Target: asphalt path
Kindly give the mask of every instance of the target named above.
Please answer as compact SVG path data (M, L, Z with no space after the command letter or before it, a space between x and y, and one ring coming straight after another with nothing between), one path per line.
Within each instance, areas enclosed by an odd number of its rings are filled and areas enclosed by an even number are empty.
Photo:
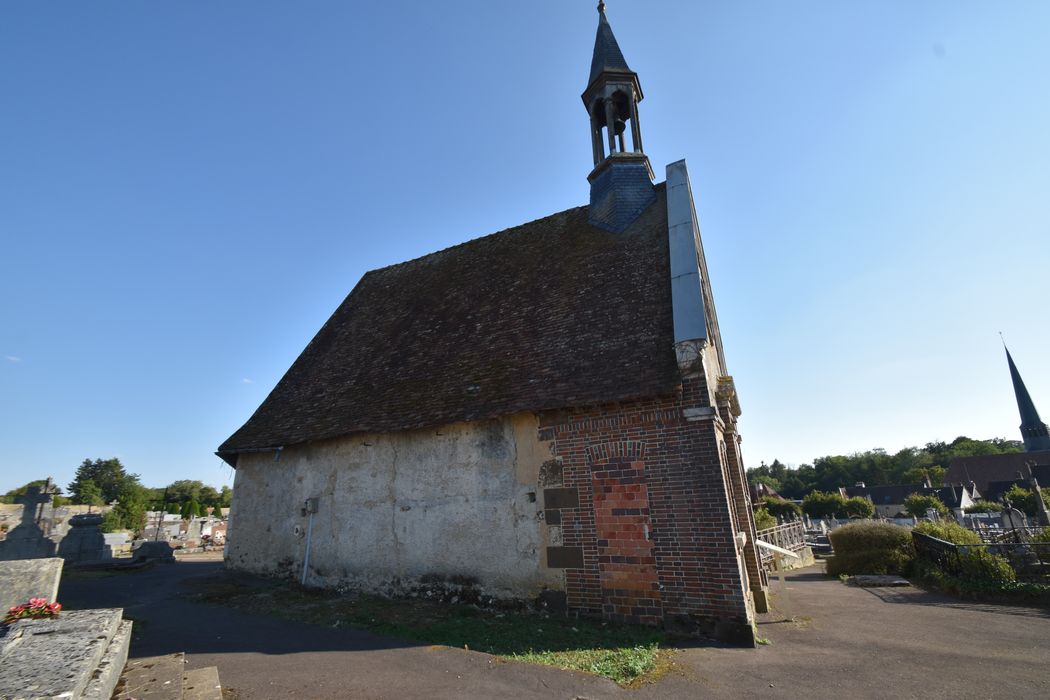
M760 635L770 643L753 650L703 644L676 654L674 670L659 681L636 690L623 690L607 679L535 665L505 662L483 653L411 643L354 630L297 623L220 606L197 603L188 598L195 585L222 570L221 559L204 557L128 574L103 577L65 577L58 597L68 608L121 607L138 625L131 649L132 658L185 652L189 668L217 666L223 683L241 700L290 698L331 699L551 698L564 700L782 697L789 698L1050 698L1050 611L967 603L915 589L858 589L822 577L816 569L805 570L773 581L776 609L759 620Z

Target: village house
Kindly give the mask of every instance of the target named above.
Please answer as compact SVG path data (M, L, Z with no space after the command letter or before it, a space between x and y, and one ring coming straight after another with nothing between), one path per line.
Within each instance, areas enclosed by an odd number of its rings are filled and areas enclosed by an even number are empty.
M844 498L860 497L868 499L873 503L877 516L884 518L902 518L911 517L905 510L904 502L907 497L913 494L936 497L958 518L964 514L966 508L972 505L981 496L973 484L955 486L935 487L929 483L910 485L881 485L868 487L862 482L852 487L839 487L839 493Z
M667 165L665 183L655 184L638 119L642 85L620 51L601 2L591 72L583 97L594 156L589 204L364 275L250 419L217 449L236 470L227 555L228 566L257 573L288 575L317 586L350 585L391 592L407 592L422 581L466 581L495 598L536 599L578 613L637 623L682 625L736 642L754 644L754 606L765 607L764 587L737 427L740 405L726 364L686 163Z

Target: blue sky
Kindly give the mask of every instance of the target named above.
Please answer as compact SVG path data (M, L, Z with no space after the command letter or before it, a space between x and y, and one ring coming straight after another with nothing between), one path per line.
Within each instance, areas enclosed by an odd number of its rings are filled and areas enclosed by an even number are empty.
M65 485L82 459L117 455L150 486L190 477L219 485L232 477L211 452L243 423L363 273L586 202L590 144L582 102L597 18L592 0L399 2L47 2L8 0L0 6L0 239L4 263L0 283L0 491L49 474ZM682 157L689 162L730 367L742 396L745 460L807 462L820 455L917 444L961 435L1018 437L1016 412L997 331L1003 330L1038 406L1050 414L1050 332L1045 318L1050 262L1050 98L1046 89L1050 4L1043 2L722 2L613 0L608 11L615 32L647 95L640 112L646 148L657 170Z

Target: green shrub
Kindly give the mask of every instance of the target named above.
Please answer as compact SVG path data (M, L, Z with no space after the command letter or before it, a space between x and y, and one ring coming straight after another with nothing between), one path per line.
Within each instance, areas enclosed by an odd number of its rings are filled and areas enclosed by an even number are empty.
M873 516L875 512L874 504L868 499L860 496L846 499L844 506L845 513L850 517L869 518Z
M1010 583L1016 581L1016 573L1005 558L990 553L982 548L974 548L964 551L960 551L961 578L968 581L984 583Z
M849 524L831 531L829 537L835 554L827 562L827 570L830 575L848 574L903 574L908 570L914 555L911 534L908 528L892 524L869 521L862 521Z
M836 555L876 549L899 549L911 551L912 541L909 528L889 523L870 521L861 521L848 524L833 530L828 535Z
M839 493L835 493L818 491L814 491L804 496L802 507L806 514L813 518L817 518L834 517L838 514L844 513L846 500Z
M974 513L995 513L1002 512L1003 508L1001 504L995 502L984 500L978 500L965 508L965 513L969 514Z
M948 542L959 545L981 544L981 539L978 534L953 522L947 521L940 522L922 522L913 529L918 532Z
M836 554L826 560L827 573L832 576L861 574L880 575L900 575L906 573L909 569L913 558L911 554L899 549L872 549L859 552Z
M906 497L903 503L905 511L910 515L917 518L921 518L926 517L927 513L931 509L941 515L947 515L948 511L947 507L936 496L913 493Z
M1039 503L1033 491L1015 484L1002 496L1014 507L1031 517L1038 515L1039 509ZM1044 502L1050 503L1050 487L1041 489Z
M775 517L781 517L789 519L798 519L802 514L802 509L798 504L782 499L766 496L761 499L761 507Z
M763 508L758 508L754 513L755 524L756 530L762 530L774 527L778 524L776 518Z
M1034 535L1033 539L1035 542L1046 543L1050 543L1050 527L1044 529L1040 532Z

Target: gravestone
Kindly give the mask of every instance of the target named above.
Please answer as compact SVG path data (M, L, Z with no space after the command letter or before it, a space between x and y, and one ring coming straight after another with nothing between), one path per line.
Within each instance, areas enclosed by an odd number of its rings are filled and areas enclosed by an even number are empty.
M164 541L145 541L133 551L133 562L150 562L171 563L175 563L174 551L170 544Z
M43 598L50 602L54 602L58 591L64 561L60 558L34 559L6 561L0 562L0 613L4 613L13 606L27 602L32 598Z
M86 562L97 562L105 559L106 542L100 526L104 517L100 514L79 514L69 519L70 530L62 540L58 550L59 556L67 562L72 564Z
M26 494L15 498L15 502L24 505L20 524L8 532L6 539L0 543L0 561L6 561L52 557L55 553L55 543L47 538L37 520L38 511L40 506L51 501L55 490L49 478L45 487L33 486L28 489Z
M1008 502L1001 514L1001 521L1003 529L1012 530L1027 527L1027 519L1024 513L1015 508L1011 507Z

